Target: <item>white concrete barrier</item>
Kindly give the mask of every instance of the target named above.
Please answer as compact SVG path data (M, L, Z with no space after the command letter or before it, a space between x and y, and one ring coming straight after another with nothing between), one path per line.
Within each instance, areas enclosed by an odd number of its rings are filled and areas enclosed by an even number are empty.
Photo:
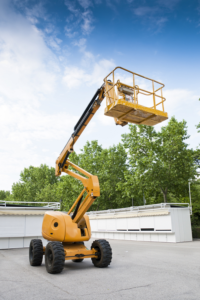
M192 241L192 235L190 217L190 207L187 205L180 206L180 204L164 204L163 203L156 205L149 205L138 207L132 207L124 209L92 212L88 213L90 220L92 232L92 237L97 238L105 238L126 240L145 241L168 242L187 242Z
M133 207L115 210L92 212L88 212L90 220L93 238L117 239L124 240L167 242L187 242L192 241L191 225L190 218L190 209L188 206L182 207L170 204L160 204L156 205L150 205L139 207ZM0 249L19 248L28 247L31 239L36 238L41 238L45 246L47 242L42 236L41 232L44 213L53 209L50 207L27 207L12 207L0 206Z
M18 248L29 247L29 242L30 244L31 239L37 238L42 239L43 245L47 245L47 241L43 238L41 233L43 217L46 211L53 210L52 208L59 208L59 206L54 206L50 205L45 207L26 207L6 206L7 203L4 201L5 205L1 205L3 201L1 201L0 212L0 249Z

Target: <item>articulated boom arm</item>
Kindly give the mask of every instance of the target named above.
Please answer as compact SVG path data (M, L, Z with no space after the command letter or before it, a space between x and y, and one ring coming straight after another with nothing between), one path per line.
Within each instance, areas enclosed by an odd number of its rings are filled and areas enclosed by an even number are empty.
M104 90L105 92L104 85L98 89L79 120L74 128L74 132L56 161L56 167L55 172L56 176L60 176L62 172L64 172L73 177L79 180L83 183L84 188L71 208L68 213L69 215L74 209L74 212L72 216L73 222L78 223L97 197L100 196L100 189L99 184L98 177L91 174L77 166L68 160L70 153L73 152L73 147L76 142L94 115L100 107L101 103L104 98ZM69 165L70 166L87 177L82 176L68 169ZM87 194L86 196L83 201L83 196L86 191Z
M83 183L84 188L83 190L71 208L68 213L69 214L74 210L72 217L73 222L78 223L82 218L97 197L100 196L100 189L97 176L92 175L69 161L68 158L73 149L74 145L90 121L99 108L105 96L106 98L106 108L104 112L105 115L114 118L116 125L126 126L129 122L138 125L142 124L150 126L153 126L169 118L168 115L164 110L164 100L162 89L164 88L164 84L149 78L143 76L128 70L121 67L117 67L107 75L104 79L104 83L97 91L74 128L74 132L58 158L56 161L56 166L55 173L58 177L63 172L79 180ZM127 84L114 79L116 78L115 71L119 72L122 71L128 73L128 76L132 76L132 83ZM140 87L137 83L138 78L147 81L148 85L152 86L152 90L151 88L147 90ZM87 177L85 177L68 169L70 166ZM143 103L144 99L139 99L141 95L149 99L147 104ZM85 198L83 199L84 194L87 193Z

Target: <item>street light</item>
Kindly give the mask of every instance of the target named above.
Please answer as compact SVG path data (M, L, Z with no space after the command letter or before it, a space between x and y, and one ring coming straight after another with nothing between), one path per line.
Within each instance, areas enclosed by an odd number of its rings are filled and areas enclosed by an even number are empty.
M190 184L192 183L192 179L188 179L189 191L190 207L191 209L191 215L192 213L192 209L191 196Z

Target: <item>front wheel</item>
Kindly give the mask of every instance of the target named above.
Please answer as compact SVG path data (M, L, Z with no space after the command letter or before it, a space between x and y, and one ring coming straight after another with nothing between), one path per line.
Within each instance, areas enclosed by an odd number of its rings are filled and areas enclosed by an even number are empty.
M108 241L104 240L95 240L92 244L91 249L93 249L97 250L97 252L98 258L92 258L92 261L95 267L103 268L108 266L111 262L112 258L112 250Z
M51 274L61 273L64 267L65 259L65 254L64 249L62 243L58 242L49 242L46 247L45 252L45 263L47 272Z

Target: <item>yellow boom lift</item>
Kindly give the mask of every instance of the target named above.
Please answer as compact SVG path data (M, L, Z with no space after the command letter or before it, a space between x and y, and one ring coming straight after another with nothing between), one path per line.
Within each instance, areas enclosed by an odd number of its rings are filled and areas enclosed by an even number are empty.
M96 198L100 196L100 190L98 177L87 172L69 161L68 157L74 150L74 145L99 108L105 96L106 102L105 115L113 117L117 125L125 126L129 123L142 124L153 126L167 119L168 115L164 110L164 103L165 99L162 92L164 85L159 82L132 72L121 67L117 67L104 78L104 84L98 89L74 128L74 131L72 135L56 161L55 173L58 177L63 172L79 180L83 183L83 190L67 213L63 212L46 212L44 216L42 228L42 236L50 242L44 248L41 240L37 239L31 240L29 250L29 259L31 266L36 266L41 265L44 254L47 273L59 273L63 270L65 260L71 260L75 262L81 262L86 258L91 258L95 267L105 268L111 263L112 255L112 251L109 243L105 240L97 240L92 243L90 250L85 247L84 241L88 241L91 237L91 231L89 218L86 213ZM122 71L128 74L127 80L129 84L122 83L119 79L115 83L115 77L119 76ZM145 89L145 81L151 85L151 90ZM146 104L140 102L139 95L142 95ZM140 82L141 86L136 85L136 80ZM72 167L76 172L71 171Z

